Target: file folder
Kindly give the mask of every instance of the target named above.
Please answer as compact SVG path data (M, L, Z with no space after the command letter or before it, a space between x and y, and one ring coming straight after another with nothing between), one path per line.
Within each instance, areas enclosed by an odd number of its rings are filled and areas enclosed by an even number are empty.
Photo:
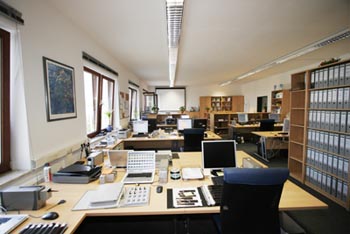
M330 67L328 73L328 86L330 87L334 86L334 67Z
M347 119L347 112L343 111L342 113L341 111L340 118L340 132L346 132L347 126L346 127Z
M337 107L338 109L342 109L344 108L343 101L343 94L344 90L343 88L339 88L338 91L337 103Z
M345 85L350 85L350 63L347 63L345 66Z
M334 76L333 80L334 86L336 86L344 84L344 80L343 79L343 83L339 84L339 80L340 78L339 76L340 72L340 68L341 67L337 66L335 67L334 68ZM343 70L344 72L344 67Z

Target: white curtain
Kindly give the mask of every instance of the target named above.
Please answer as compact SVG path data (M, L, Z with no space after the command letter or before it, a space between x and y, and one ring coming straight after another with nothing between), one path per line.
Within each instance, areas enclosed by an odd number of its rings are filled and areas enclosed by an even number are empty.
M0 27L9 32L11 37L10 44L11 67L10 68L10 84L11 88L10 93L10 103L11 147L11 166L13 170L27 170L31 169L31 165L30 161L31 157L31 151L27 118L26 103L25 97L23 65L21 42L20 31L20 27L24 27L13 22L2 16L0 16Z

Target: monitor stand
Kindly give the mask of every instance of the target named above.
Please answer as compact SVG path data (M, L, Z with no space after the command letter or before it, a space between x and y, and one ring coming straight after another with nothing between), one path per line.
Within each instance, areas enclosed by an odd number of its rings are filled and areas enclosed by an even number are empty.
M217 170L211 170L211 174L214 176L223 176L223 170L219 169L215 169Z

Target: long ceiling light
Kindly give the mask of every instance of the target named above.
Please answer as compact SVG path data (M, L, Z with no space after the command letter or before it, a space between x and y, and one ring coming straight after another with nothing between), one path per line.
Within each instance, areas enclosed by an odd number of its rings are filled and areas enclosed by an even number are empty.
M223 82L218 85L223 86L230 84L232 81L237 80L241 80L253 75L257 73L270 68L276 65L281 64L288 61L296 58L311 52L328 45L332 44L336 42L347 38L350 37L350 29L345 29L335 34L316 42L303 48L276 59L268 63L258 67L233 79L228 81Z
M179 43L181 32L183 12L184 0L166 0L166 9L167 27L168 41L169 63L169 75L170 87L174 87L175 81L177 61L178 59L178 51Z

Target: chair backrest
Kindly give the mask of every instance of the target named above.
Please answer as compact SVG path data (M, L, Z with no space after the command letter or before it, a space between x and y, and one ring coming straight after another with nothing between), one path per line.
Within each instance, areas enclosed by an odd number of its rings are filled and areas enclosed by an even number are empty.
M263 119L265 120L260 120L260 124L259 131L274 131L274 126L275 120L273 119Z
M189 129L184 129L183 133L184 139L184 151L201 151L201 143L204 139L204 134L205 130L201 128L187 128Z
M268 234L280 233L280 227L278 209L280 199L284 183L287 179L290 171L286 168L224 168L224 182L222 199L220 209L221 229L221 233L270 233Z

